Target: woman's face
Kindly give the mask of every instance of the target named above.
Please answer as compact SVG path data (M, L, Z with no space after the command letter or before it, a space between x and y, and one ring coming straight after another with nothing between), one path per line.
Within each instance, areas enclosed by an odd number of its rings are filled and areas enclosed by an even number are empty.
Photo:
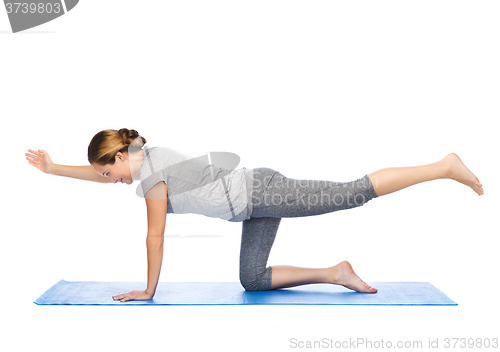
M95 163L91 165L95 171L104 176L112 179L114 183L124 183L129 185L133 183L133 180L128 153L124 153L118 152L115 158L115 164L108 164L104 166Z

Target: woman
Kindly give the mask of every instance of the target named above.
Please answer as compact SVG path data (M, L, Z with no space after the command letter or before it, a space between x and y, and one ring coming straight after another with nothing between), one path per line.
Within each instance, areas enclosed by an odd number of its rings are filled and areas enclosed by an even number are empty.
M351 182L340 182L290 179L270 168L263 168L231 170L214 165L204 157L192 158L172 149L159 147L147 148L145 139L134 130L123 129L117 130L108 129L95 134L88 148L88 159L91 166L69 166L54 164L45 150L30 150L26 155L29 163L45 173L104 183L125 183L129 185L135 180L141 181L136 193L146 199L148 230L147 234L148 276L147 288L113 296L113 300L150 300L154 296L160 274L163 252L163 238L167 213L194 213L243 223L240 256L240 282L247 291L268 290L317 283L328 283L341 285L358 292L375 293L377 289L369 286L356 275L349 262L344 261L332 267L318 269L283 266L266 267L269 254L275 238L281 218L319 215L363 205L371 199L382 196L425 181L449 178L468 186L479 195L484 194L481 183L453 152L435 163L421 166L382 169Z

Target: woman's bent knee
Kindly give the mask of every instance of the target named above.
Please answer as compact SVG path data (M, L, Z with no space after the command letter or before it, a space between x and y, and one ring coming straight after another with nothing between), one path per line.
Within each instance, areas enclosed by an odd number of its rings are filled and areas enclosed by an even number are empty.
M240 281L243 287L246 291L260 291L267 290L260 287L259 282L253 281L254 282L250 282Z
M240 282L243 287L246 291L265 291L271 289L271 267L269 267L260 275L249 275L244 272L240 272Z

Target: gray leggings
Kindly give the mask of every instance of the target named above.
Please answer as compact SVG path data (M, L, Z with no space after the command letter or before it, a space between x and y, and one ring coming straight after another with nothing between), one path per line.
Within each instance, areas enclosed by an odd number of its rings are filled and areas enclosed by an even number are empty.
M252 195L253 210L250 219L244 220L242 224L242 233L240 253L240 281L245 290L250 291L271 290L271 283L272 267L266 267L268 259L281 219L285 217L294 217L313 216L356 207L363 205L371 199L377 197L370 179L367 175L357 180L349 182L339 182L315 180L301 180L288 178L279 172L269 168L255 168Z

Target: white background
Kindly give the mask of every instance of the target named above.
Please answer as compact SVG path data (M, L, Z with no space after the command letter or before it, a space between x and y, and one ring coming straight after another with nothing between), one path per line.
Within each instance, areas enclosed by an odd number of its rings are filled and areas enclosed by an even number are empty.
M495 1L149 1L81 1L72 11L56 20L23 32L12 34L6 12L0 9L0 99L3 201L0 264L2 276L1 303L3 325L1 342L11 350L96 351L182 350L292 351L290 340L344 340L366 338L376 341L424 341L449 338L499 338L498 269L498 136L500 63L500 4ZM32 301L58 281L146 281L146 212L144 200L134 195L137 184L100 184L43 174L28 163L24 155L28 149L45 149L56 164L87 165L87 146L96 132L105 129L135 128L153 146L168 146L194 155L212 151L230 151L242 157L239 167L270 167L292 178L350 181L381 168L432 163L455 151L484 185L485 195L479 198L472 190L450 179L424 183L372 201L357 209L315 217L283 219L268 264L287 264L310 267L326 267L347 259L364 281L429 281L459 305L454 307L297 306L38 306ZM160 281L237 281L241 224L194 215L168 215L165 251Z

